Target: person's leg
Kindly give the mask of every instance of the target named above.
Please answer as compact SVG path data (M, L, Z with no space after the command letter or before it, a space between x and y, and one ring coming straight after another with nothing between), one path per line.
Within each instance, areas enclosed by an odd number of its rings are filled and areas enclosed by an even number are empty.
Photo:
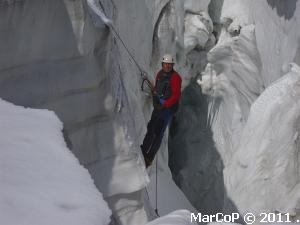
M157 111L153 111L151 117L151 118L147 125L147 131L145 137L141 146L142 151L144 156L148 153L152 144L156 134L155 135L155 130L158 124L160 123L158 113Z
M160 147L163 137L164 133L172 115L170 111L168 109L164 109L166 110L160 111L159 118L155 127L154 134L152 137L152 143L146 156L149 161L152 162L154 159L156 154Z
M161 135L161 138L163 138L164 134L165 131L168 126L170 121L171 121L172 115L172 114L170 109L166 109L164 112L163 117L163 124L160 135Z
M147 162L151 164L161 144L162 138L161 133L163 128L164 122L163 120L159 120L158 119L159 123L157 123L152 137L151 144L148 149L144 154L145 159L149 161Z

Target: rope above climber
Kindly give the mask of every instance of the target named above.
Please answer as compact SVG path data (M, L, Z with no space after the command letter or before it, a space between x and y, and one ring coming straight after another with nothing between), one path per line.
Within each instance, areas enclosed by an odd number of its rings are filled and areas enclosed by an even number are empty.
M164 54L162 62L162 69L157 73L155 81L155 85L152 87L153 105L154 108L152 113L151 118L147 126L147 132L141 146L141 149L144 157L146 168L151 165L160 146L163 138L164 133L175 112L177 111L181 94L181 84L182 80L180 76L174 69L174 61L173 57L169 54Z
M180 76L174 69L174 58L169 54L164 54L162 62L162 68L156 75L155 85L152 85L147 76L147 74L142 68L131 53L123 40L115 28L111 20L108 19L103 11L103 7L101 10L101 4L96 6L94 1L88 0L88 5L101 19L110 29L114 35L120 42L140 72L142 79L142 83L141 90L153 96L153 103L154 109L152 113L151 118L147 126L147 132L142 144L141 148L144 158L146 167L150 167L161 144L165 130L174 114L177 110L179 105L179 101L181 94L181 83L182 81Z

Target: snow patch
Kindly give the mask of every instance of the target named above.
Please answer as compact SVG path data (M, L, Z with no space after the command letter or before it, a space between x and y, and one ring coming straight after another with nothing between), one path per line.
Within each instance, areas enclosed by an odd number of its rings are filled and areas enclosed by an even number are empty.
M67 224L78 225L106 225L110 221L109 217L111 213L102 197L101 193L97 190L87 170L80 166L78 161L66 146L66 144L62 136L62 132L63 125L53 112L46 110L39 110L26 108L12 104L0 99L0 122L1 126L0 135L0 210L1 224L10 225L40 225Z

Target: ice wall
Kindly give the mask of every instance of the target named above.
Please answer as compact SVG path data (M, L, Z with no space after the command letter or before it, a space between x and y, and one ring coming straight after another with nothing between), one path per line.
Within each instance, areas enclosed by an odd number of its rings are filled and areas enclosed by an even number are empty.
M167 51L175 54L179 71L184 71L185 56L183 39L184 13L181 1L146 1L134 0L127 2L120 0L108 1L84 0L56 0L50 1L28 0L0 1L0 41L1 45L0 56L0 97L23 106L53 110L64 123L64 135L68 146L89 171L112 211L112 224L145 224L147 220L152 219L150 206L144 190L149 181L140 152L139 146L144 136L151 109L151 102L140 90L140 71L117 37L118 34L141 68L148 72L150 79L154 79L154 72L160 68L160 56ZM179 192L170 178L171 174L167 166L167 149L165 144L162 151L163 159L159 167L163 174L168 176L169 185L174 187L175 193ZM180 209L180 203L165 209L164 213L168 213L176 207ZM193 208L181 194L181 199L185 199L185 206ZM187 84L189 80L188 74L183 73ZM174 12L179 12L180 16L174 16Z
M287 73L268 87L252 105L248 119L242 133L241 138L231 162L224 172L225 182L229 196L234 202L242 214L248 211L258 214L262 212L274 212L289 213L299 219L299 197L300 190L299 167L300 163L299 156L299 123L300 113L299 102L300 68L295 64L290 64Z
M284 3L280 1L254 1L251 6L255 29L256 42L262 65L262 78L265 89L259 97L251 106L251 110L240 140L234 149L236 153L224 175L230 197L241 212L251 210L257 213L261 211L291 213L295 219L299 217L299 180L298 169L299 165L298 124L299 113L296 100L298 94L299 76L299 67L295 64L288 64L292 62L299 63L297 56L299 47L299 30L294 28L299 26L299 13L300 5L298 1L288 1ZM233 174L237 177L238 183L233 182ZM260 195L262 200L256 199ZM234 167L235 173L231 172ZM240 177L242 173L244 178Z
M143 162L138 149L145 123L142 106L138 106L142 100L142 96L139 92L139 73L122 48L112 36L109 29L101 19L95 22L91 18L89 9L85 1L63 1L59 0L49 1L39 1L32 0L4 2L0 7L1 34L0 73L0 96L5 99L24 106L53 109L64 123L64 133L69 146L83 165L88 168L97 186L104 196L113 212L115 220L134 225L134 220L138 219L138 224L147 222L147 218L143 209L141 191L148 182L148 176L144 168ZM144 3L140 1L132 1L130 5L120 1L115 3L105 2L102 5L107 15L114 20L116 28L141 65L145 65L149 61L151 45L151 29L145 29L151 26L150 18L147 26L147 21L139 22L138 18L145 16L148 12ZM140 32L146 35L134 35Z
M299 32L296 28L299 24L299 1L247 1L226 0L218 3L212 1L209 10L213 20L217 43L207 54L208 63L202 73L197 76L197 82L201 87L201 91L192 87L186 90L183 99L183 107L174 126L173 139L170 143L177 182L190 199L196 199L194 204L200 203L197 208L213 214L215 208L208 202L216 202L218 207L227 212L236 211L243 213L250 210L256 213L260 211L291 213L297 217L299 213L298 178L298 156L299 148L297 144L298 130L297 126L299 114L296 101L298 81L298 69L297 65L288 66L292 62L299 63ZM217 191L223 191L223 195L209 194L208 190L213 190L218 180L222 183L224 178L224 186ZM212 5L222 9L213 11ZM288 203L283 199L293 199ZM224 165L224 175L221 169ZM199 181L194 181L196 175ZM215 201L205 201L206 198ZM287 114L286 109L292 110ZM221 168L218 173L216 168ZM187 148L187 152L182 151Z
M265 86L267 86L274 81L281 77L284 73L282 69L282 65L295 61L299 64L299 42L300 32L298 28L300 23L299 10L299 1L295 0L289 0L285 3L280 1L272 1L254 1L253 6L253 14L256 30L257 45L260 53L263 66L262 74L263 76Z
M140 92L140 72L116 36L116 31L141 67L148 72L150 79L154 79L154 72L160 68L161 55L168 52L175 56L175 69L182 75L184 92L180 109L172 124L169 145L173 177L196 208L204 213L213 213L225 210L242 211L247 208L246 199L261 188L265 184L255 181L261 177L253 175L254 184L250 190L244 192L243 177L252 175L245 167L257 169L263 164L246 165L245 160L240 161L239 154L243 154L241 144L253 141L247 134L250 121L255 124L256 118L249 120L256 100L272 83L291 71L298 71L289 67L290 62L300 63L299 30L299 2L294 0L283 1L197 0L133 0L129 1L63 0L44 1L32 0L12 0L0 2L0 97L20 105L54 110L64 123L64 134L69 147L90 172L113 212L113 224L142 224L152 217L149 199L145 198L144 189L149 181L141 156L139 146L144 136L151 109L151 101ZM170 170L167 165L168 157L167 139L165 139L159 153L158 166L159 178L165 181L164 186L173 187ZM273 194L250 208L256 210L273 207L271 199L279 190L264 189ZM282 170L280 178L290 176L297 181L295 169L279 166L262 172ZM280 188L295 200L297 182ZM181 203L176 202L171 206L166 204L160 210L165 214L178 207ZM298 205L280 202L280 209L293 211ZM266 158L264 147L248 156ZM149 189L152 195L155 170L149 170L151 182ZM281 152L276 142L266 143ZM289 120L297 121L296 108ZM185 208L194 209L187 201L183 200ZM296 135L297 129L288 131L287 135ZM266 139L275 137L261 131ZM265 187L280 181L277 177ZM170 188L172 193L178 193L177 188ZM284 159L291 160L288 155L283 155ZM290 144L295 154L297 148ZM288 102L282 101L293 106L293 101ZM235 180L229 178L236 175Z

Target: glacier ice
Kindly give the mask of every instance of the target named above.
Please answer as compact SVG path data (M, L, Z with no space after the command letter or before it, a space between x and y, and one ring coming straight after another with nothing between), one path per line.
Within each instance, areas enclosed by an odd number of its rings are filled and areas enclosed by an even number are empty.
M297 160L291 158L297 154L297 129L292 122L297 120L297 107L293 98L298 93L277 84L296 79L297 66L290 62L300 63L299 28L299 1L291 0L285 6L281 1L241 0L158 0L132 1L60 0L41 2L37 1L7 0L0 2L0 40L1 44L0 53L0 97L20 105L53 110L64 123L64 131L68 145L79 160L89 171L112 211L113 224L143 224L155 217L153 213L155 190L155 167L146 173L139 148L151 110L151 100L140 91L140 72L116 35L120 36L138 63L149 75L149 79L153 80L155 72L160 66L161 55L167 51L175 56L176 68L183 78L183 95L180 109L172 124L169 137L165 139L158 157L159 192L168 192L164 197L174 200L170 206L160 199L160 213L166 214L182 206L191 211L198 210L209 213L221 211L245 211L248 207L256 211L262 209L297 213ZM244 152L241 145L250 150L260 136L247 137L254 131L253 123L261 126L256 132L265 138L257 150ZM288 111L270 100L260 102L271 90L281 95L280 104L293 110ZM261 200L248 204L247 200L254 192L272 190ZM291 155L280 154L282 149L277 141L284 137L290 145ZM270 144L279 158L273 161L267 157ZM171 175L193 205L189 203L174 184ZM280 126L272 121L279 118L291 127ZM263 161L247 165L251 157L259 157ZM276 109L277 113L264 114L269 107ZM168 168L168 144L172 173ZM271 172L277 171L279 175L269 179ZM290 202L278 200L287 195ZM145 187L149 190L150 201L145 193ZM249 168L254 168L257 173L251 173ZM261 122L255 117L266 118ZM244 179L250 176L251 183ZM296 82L288 87L298 86ZM180 201L171 197L176 195ZM272 126L278 133L271 131ZM274 184L283 182L283 186Z
M298 28L300 23L299 12L300 8L299 1L289 1L288 4L283 4L278 1L260 1L256 0L253 4L253 16L255 23L257 44L260 54L262 62L262 74L265 86L267 86L279 78L284 74L282 70L282 65L287 64L294 61L299 47L300 32ZM278 13L279 10L282 13ZM298 61L295 63L299 63L299 59Z
M283 76L271 84L258 98L252 105L247 122L242 132L236 151L231 160L230 164L224 171L225 183L228 190L228 195L235 203L242 214L248 211L258 214L261 212L289 212L292 216L296 216L298 212L299 196L300 190L299 181L299 140L298 135L299 129L300 107L299 102L300 68L295 64L291 64L288 73Z
M177 126L178 130L177 136L182 135L182 145L171 144L173 150L177 152L184 148L192 152L185 155L185 159L177 160L182 165L177 168L177 181L190 200L198 198L198 202L205 202L200 206L211 210L210 204L206 203L201 195L197 195L197 191L204 192L203 188L195 183L193 188L189 188L187 184L192 182L193 176L186 175L190 173L199 174L199 182L211 183L210 188L215 188L214 182L219 177L224 178L224 196L219 196L220 206L225 212L236 211L243 213L250 210L256 213L263 211L289 213L298 216L298 174L297 170L298 166L297 156L299 148L297 144L297 122L299 115L296 101L298 81L298 66L290 63L294 61L299 64L299 32L294 28L299 22L299 3L294 1L283 4L278 1L244 1L224 0L219 18L213 19L221 24L217 43L207 54L208 64L197 81L206 97L199 96L202 102L192 106L188 101L184 104L193 109L192 113L195 117L203 105L207 102L208 124L203 123L203 111L198 114L198 118L186 119L181 116ZM224 174L212 176L210 171L206 176L202 166L191 165L192 158L205 159L208 146L204 139L213 136L213 145L221 157L224 168ZM194 131L201 130L198 135L191 132L183 133L190 125L192 120ZM188 94L190 98L198 92L191 87ZM220 163L219 159L211 162L213 167ZM190 142L198 151L189 150ZM206 133L211 129L212 135ZM179 139L175 143L181 143ZM224 204L220 201L224 198ZM196 140L192 142L187 139Z

